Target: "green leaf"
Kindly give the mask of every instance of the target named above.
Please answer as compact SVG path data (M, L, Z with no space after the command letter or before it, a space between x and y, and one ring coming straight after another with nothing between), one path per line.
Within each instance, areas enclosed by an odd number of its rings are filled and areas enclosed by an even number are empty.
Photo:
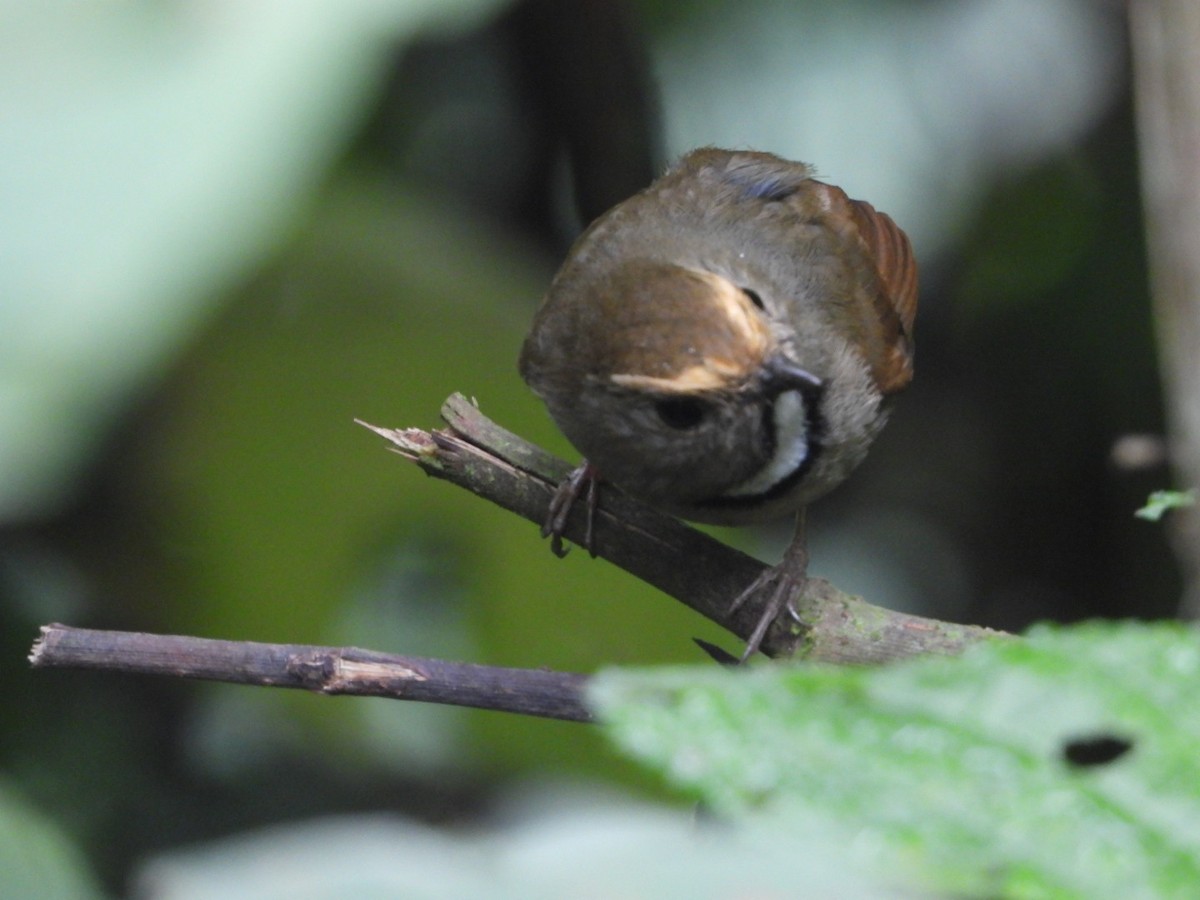
M36 897L48 900L89 900L102 895L78 848L44 814L27 803L8 783L0 783L0 896L13 898L22 897Z
M134 895L202 900L250 900L342 897L417 900L558 900L562 898L621 898L625 900L715 900L719 898L850 897L860 900L897 897L895 891L854 871L845 836L812 827L802 833L807 846L819 848L815 863L804 868L801 893L793 863L796 834L763 829L734 834L718 823L698 824L690 811L650 807L562 786L525 790L501 803L500 823L490 828L439 830L392 815L342 816L277 826L171 851L148 860L133 877Z
M1196 501L1195 490L1186 491L1160 490L1151 493L1145 505L1134 513L1138 517L1150 521L1159 521L1168 510L1194 506Z
M0 298L0 514L29 515L61 500L129 402L162 376L164 362L206 324L222 294L276 250L365 119L396 49L427 29L472 26L499 4L494 0L400 0L388 3L233 4L218 14L189 4L87 3L64 15L59 4L4 5L5 52L0 61L0 109L4 110L6 138L0 145Z
M607 672L597 678L591 697L615 742L733 819L826 817L832 827L852 829L868 863L894 875L900 866L926 887L991 896L1186 896L1200 881L1200 646L1196 631L1180 625L1095 624L1069 629L1038 628L1024 640L996 640L957 659L927 659L883 669L773 666L747 671L701 669Z

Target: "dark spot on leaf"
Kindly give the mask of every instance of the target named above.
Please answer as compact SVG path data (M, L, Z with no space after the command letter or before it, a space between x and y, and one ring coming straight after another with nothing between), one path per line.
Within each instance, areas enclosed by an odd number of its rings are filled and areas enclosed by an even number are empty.
M1073 766L1082 768L1106 765L1115 761L1133 748L1134 744L1132 740L1112 734L1098 733L1064 741L1062 752L1066 762Z

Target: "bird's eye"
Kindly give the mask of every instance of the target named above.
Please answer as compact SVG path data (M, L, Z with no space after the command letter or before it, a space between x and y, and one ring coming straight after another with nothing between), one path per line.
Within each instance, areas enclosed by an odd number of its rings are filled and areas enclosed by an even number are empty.
M655 402L654 408L661 421L670 428L678 430L689 430L698 426L707 416L709 409L708 404L701 400L689 397L673 397L660 399Z
M748 288L742 288L742 291L751 302L755 306L760 310L764 310L764 303L760 294L752 289Z

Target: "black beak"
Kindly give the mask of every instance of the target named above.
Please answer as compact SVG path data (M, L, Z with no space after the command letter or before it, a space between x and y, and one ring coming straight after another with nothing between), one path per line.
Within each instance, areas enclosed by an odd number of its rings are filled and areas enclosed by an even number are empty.
M767 395L772 397L789 390L797 390L806 398L818 397L824 390L825 386L824 380L806 370L793 361L780 354L776 354L765 361L763 368L763 388Z

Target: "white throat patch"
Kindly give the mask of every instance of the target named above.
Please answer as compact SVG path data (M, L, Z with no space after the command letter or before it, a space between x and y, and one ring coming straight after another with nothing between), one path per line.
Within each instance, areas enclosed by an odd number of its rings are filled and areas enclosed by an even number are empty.
M774 404L775 450L773 456L758 473L727 491L724 496L737 497L764 494L791 475L804 463L809 451L805 402L799 391L785 391L777 397Z

